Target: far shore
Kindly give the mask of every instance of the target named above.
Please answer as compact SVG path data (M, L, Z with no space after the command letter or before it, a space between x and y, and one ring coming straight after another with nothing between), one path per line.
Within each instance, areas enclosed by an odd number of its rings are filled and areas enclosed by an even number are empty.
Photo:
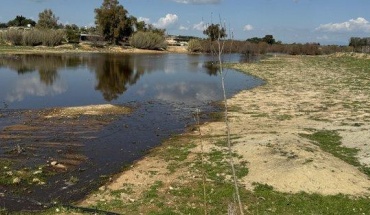
M28 46L20 46L0 45L0 54L32 54L47 53L51 54L53 53L57 54L62 53L124 53L133 54L131 53L140 54L150 54L173 53L188 53L187 46L170 46L165 50L152 50L140 49L129 47L116 46L98 47L94 47L89 44L80 44L76 46L69 44L62 45L53 47L41 46L32 47Z

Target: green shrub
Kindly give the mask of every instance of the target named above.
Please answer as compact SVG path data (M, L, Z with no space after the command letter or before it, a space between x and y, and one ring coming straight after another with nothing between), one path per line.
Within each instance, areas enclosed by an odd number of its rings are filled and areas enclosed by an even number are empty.
M142 49L157 50L162 50L167 48L167 44L163 35L157 33L151 32L143 32L139 31L132 36L130 40L130 45L136 48Z

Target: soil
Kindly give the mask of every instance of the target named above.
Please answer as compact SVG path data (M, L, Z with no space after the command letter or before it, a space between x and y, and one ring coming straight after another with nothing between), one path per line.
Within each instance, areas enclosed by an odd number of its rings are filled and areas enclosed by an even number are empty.
M358 158L362 165L370 167L370 96L369 89L351 89L345 80L356 79L355 75L346 70L330 64L325 58L334 59L339 56L327 56L317 57L322 64L315 64L311 62L310 57L298 56L279 56L266 59L262 63L250 64L238 64L233 67L264 79L268 83L263 86L250 90L241 92L232 98L228 100L231 134L233 138L233 150L242 157L239 162L247 162L249 173L239 182L247 189L253 190L253 183L269 184L277 191L292 193L302 192L329 195L342 194L354 196L370 196L370 181L368 176L363 173L357 168L330 154L321 150L316 144L299 134L309 134L316 130L332 130L339 131L344 146L359 149ZM168 168L169 162L163 159L159 153L154 152L136 163L128 170L119 175L110 183L100 188L99 191L89 196L78 205L83 206L90 206L112 199L111 191L125 189L129 184L134 192L122 195L122 199L128 202L134 202L157 181L163 181L165 189L171 189L171 184L186 183L195 177L188 168L179 168L170 174ZM194 162L197 158L196 154L202 151L206 153L217 147L215 143L226 131L224 122L210 122L202 125L200 129L203 136L215 138L204 138L202 146L197 142L198 146L193 149L186 162ZM198 137L197 130L189 133ZM355 107L350 104L361 104L361 107Z

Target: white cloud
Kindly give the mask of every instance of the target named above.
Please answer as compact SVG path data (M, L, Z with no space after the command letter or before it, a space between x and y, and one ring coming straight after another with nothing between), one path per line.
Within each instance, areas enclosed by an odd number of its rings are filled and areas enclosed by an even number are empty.
M146 23L150 23L150 19L145 17L139 17L138 20L139 22L144 21Z
M217 4L221 2L221 0L172 0L178 3L187 4Z
M183 26L181 25L179 28L179 30L185 30L183 31L189 30L189 27Z
M155 23L153 23L154 26L158 28L165 28L177 22L178 20L178 16L175 14L167 14L166 16L161 18Z
M248 24L244 26L243 30L246 31L250 31L254 29L254 27L252 25Z
M33 96L42 97L50 95L58 95L63 93L66 92L68 87L66 83L60 81L56 81L52 86L49 86L41 82L39 78L35 77L30 77L30 75L25 75L23 78L23 76L15 83L14 88L6 97L6 101L11 103L16 101L20 101L24 100L25 97L29 96Z
M321 36L317 36L317 40L321 40L319 41L325 40L329 40L329 37L327 35L323 35Z
M340 23L334 23L322 24L315 30L319 31L337 32L364 31L366 32L370 31L370 23L364 18L360 17L356 19L351 19L348 21Z
M204 21L199 22L201 23L195 24L193 25L193 29L200 31L204 31L206 29L206 25Z

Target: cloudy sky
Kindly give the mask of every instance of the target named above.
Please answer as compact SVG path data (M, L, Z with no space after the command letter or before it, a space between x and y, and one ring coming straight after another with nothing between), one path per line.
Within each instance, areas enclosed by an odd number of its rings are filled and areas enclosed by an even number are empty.
M236 39L244 40L253 37L262 37L267 34L272 34L276 39L286 43L301 42L318 42L322 44L334 44L347 45L350 37L355 36L361 37L370 36L370 0L118 0L130 14L156 26L160 28L166 28L168 34L202 36L202 30L208 23L222 23L226 25L229 33ZM52 10L59 17L59 21L64 24L76 24L80 26L90 26L94 24L94 9L100 7L104 0L0 0L5 3L0 7L0 22L7 22L19 14L37 21L38 13L47 8Z

